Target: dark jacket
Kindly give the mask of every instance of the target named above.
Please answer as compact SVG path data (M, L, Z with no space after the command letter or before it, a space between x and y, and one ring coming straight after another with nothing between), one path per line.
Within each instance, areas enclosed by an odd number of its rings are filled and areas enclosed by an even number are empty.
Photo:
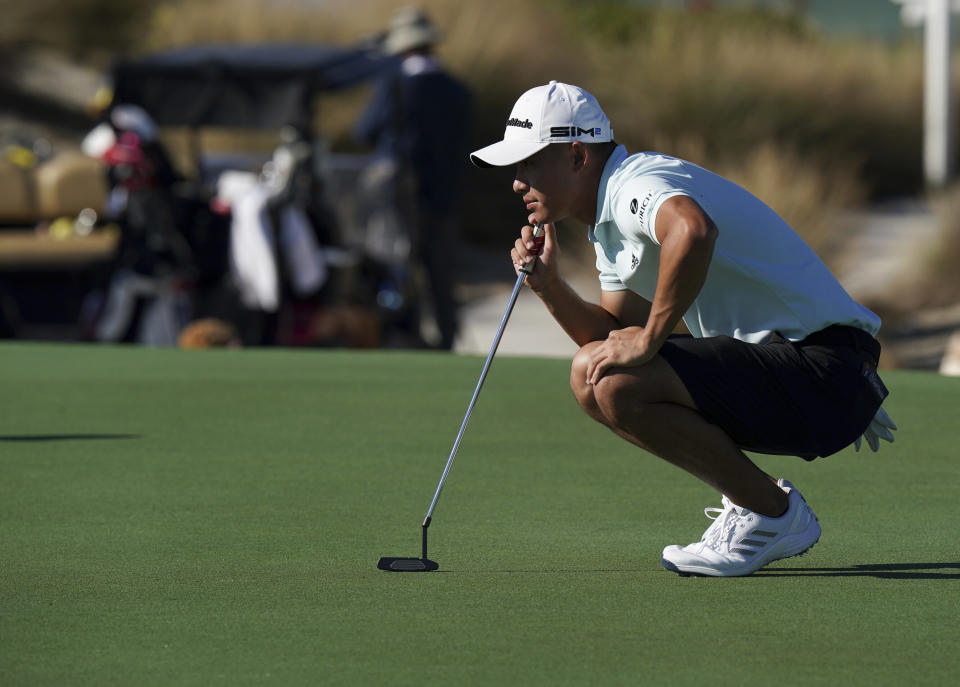
M416 184L418 200L428 205L433 211L443 214L451 212L459 197L464 169L467 164L473 124L471 95L463 84L442 70L436 69L413 75L403 74L398 62L397 68L388 73L378 84L370 104L355 127L355 134L359 140L375 145L378 154L390 156L412 173Z

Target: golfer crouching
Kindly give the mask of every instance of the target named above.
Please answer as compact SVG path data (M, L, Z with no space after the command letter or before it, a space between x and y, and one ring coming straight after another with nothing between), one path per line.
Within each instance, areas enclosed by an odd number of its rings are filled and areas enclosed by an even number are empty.
M764 473L743 452L795 455L808 460L828 456L865 437L875 452L879 437L892 442L895 425L880 406L888 393L877 373L879 318L847 294L825 265L782 218L743 188L687 161L650 152L631 154L615 142L610 122L593 96L581 88L553 81L523 93L508 118L503 140L470 154L476 166L517 166L512 190L522 196L529 216L511 253L515 268L537 261L526 282L580 349L572 362L570 386L584 411L621 437L692 474L722 493L722 507L705 510L717 517L696 544L667 546L662 553L662 567L683 575L746 576L773 561L802 554L819 541L819 521L793 484ZM588 225L588 239L594 244L602 294L598 304L584 301L561 277L554 223L570 216ZM682 318L692 336L670 336ZM542 246L534 240L532 224L544 225Z

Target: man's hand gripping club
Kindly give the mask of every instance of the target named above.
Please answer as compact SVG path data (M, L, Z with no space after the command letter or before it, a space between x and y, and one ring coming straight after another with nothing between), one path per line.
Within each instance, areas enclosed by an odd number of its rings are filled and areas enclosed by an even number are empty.
M544 233L538 237L534 226L524 226L511 254L516 273L527 272L526 284L551 307L551 311L557 314L551 306L552 296L563 283L559 273L559 247L554 226L551 222L541 225ZM620 329L609 313L603 312L608 324L602 329L606 337L597 349L588 369L588 383L596 383L610 368L638 366L647 362L655 356L658 348L647 341L643 327L635 326ZM580 338L565 326L564 327L575 341Z
M527 275L525 282L535 293L541 293L545 284L551 280L555 281L559 279L555 256L558 252L554 226L550 223L545 224L527 225L521 229L521 236L515 241L515 245L511 252L511 257L514 265L515 271L518 276L524 271Z

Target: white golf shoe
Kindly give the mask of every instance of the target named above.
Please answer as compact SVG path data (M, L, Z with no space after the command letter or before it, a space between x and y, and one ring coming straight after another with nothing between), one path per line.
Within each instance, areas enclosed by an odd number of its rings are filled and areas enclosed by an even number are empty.
M788 495L788 510L781 517L767 517L738 506L724 496L722 500L723 508L704 508L705 514L714 521L706 531L700 541L686 546L670 545L663 550L661 563L664 568L684 576L740 576L749 575L773 561L803 554L818 541L821 531L817 518L798 491L788 481L781 479L777 483Z

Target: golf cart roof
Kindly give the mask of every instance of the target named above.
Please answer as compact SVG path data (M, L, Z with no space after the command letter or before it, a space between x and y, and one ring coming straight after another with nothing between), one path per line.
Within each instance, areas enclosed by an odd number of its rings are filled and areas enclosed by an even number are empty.
M143 58L116 62L112 70L114 104L134 104L143 107L160 126L203 126L269 128L291 124L306 127L312 122L315 97L320 92L340 89L369 80L391 65L392 60L371 49L295 44L262 44L258 45L217 45L197 46L160 53Z

